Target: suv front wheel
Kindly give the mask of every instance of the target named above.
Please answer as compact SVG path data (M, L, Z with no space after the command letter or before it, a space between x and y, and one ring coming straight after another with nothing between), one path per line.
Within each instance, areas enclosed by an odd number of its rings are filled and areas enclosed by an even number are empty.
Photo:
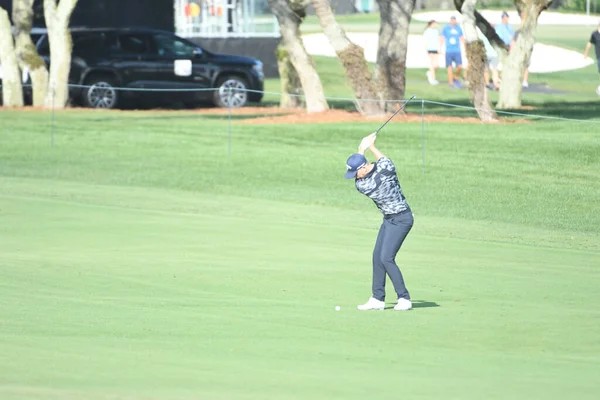
M218 89L214 94L213 101L216 106L227 108L237 108L244 107L248 101L248 94L247 90L248 86L247 82L243 78L236 76L228 76L220 79L219 80L217 85Z
M85 106L91 108L115 109L117 105L119 97L119 93L115 88L116 86L112 78L99 76L97 77L93 77L86 81L86 86L83 91L82 99Z

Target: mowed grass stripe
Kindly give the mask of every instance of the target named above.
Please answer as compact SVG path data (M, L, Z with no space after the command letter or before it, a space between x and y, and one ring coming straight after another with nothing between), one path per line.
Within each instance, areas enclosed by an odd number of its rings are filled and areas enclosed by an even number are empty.
M184 340L184 347L211 338L212 347L202 346L187 356L192 368L202 370L204 357L209 357L214 368L239 368L239 363L250 362L255 367L254 356L262 359L254 373L264 382L274 378L270 369L279 364L307 379L315 379L308 371L316 367L301 353L320 349L322 354L312 356L324 360L345 354L337 347L328 345L341 340L352 349L341 370L359 378L351 367L373 362L373 354L359 349L377 332L401 330L402 334L368 345L381 363L382 352L397 341L398 356L410 362L412 373L417 374L422 357L455 357L459 380L467 365L463 362L478 360L480 351L486 354L480 362L493 361L494 366L526 363L533 358L551 374L553 364L570 365L578 351L585 357L594 340L558 345L565 329L557 329L555 317L559 314L561 323L571 328L593 329L598 319L596 313L585 313L585 304L573 293L566 299L549 296L570 274L566 272L541 279L526 269L510 278L502 272L506 245L489 245L489 252L460 240L455 244L416 238L408 243L402 258L425 257L416 248L442 249L418 263L429 264L428 271L407 267L407 274L414 283L413 287L439 306L403 314L404 324L395 314L383 313L364 314L349 312L354 304L342 303L344 313L333 312L333 304L362 295L368 276L367 258L353 268L351 258L369 251L367 242L329 267L331 273L322 273L318 255L300 239L292 254L276 254L275 259L286 259L286 264L276 264L269 274L259 277L253 268L210 279L211 267L204 264L203 248L193 253L197 258L196 264L171 262L164 271L165 259L179 260L179 248L190 241L188 228L170 229L174 226L192 225L201 232L211 231L205 217L197 217L203 224L195 224L188 216L158 215L146 211L113 209L41 202L41 215L51 209L54 219L45 223L65 226L63 222L73 219L88 227L89 238L106 251L87 263L88 272L80 279L73 273L81 268L70 260L90 251L84 246L73 246L69 253L38 251L45 260L37 269L50 268L37 285L55 284L56 298L29 299L38 318L34 327L25 325L26 335L20 330L18 338L7 332L14 342L49 341L60 344L70 337L69 346L100 352L110 339L158 346L164 350ZM126 228L134 221L143 221L136 231L146 238L143 232L151 221L157 236L151 243L160 246L164 257L156 259L158 252L142 253ZM244 225L239 219L223 223L229 228L213 236L208 243L223 247L224 235ZM181 374L181 369L159 362L146 373L151 375L163 367L166 374ZM349 276L347 289L343 280L335 286L340 296L320 292L337 281L339 273ZM86 303L62 299L60 294L66 290L91 300ZM63 368L78 364L79 351L60 353L68 362ZM217 349L234 345L237 357L226 357ZM301 252L309 251L316 265L303 264ZM401 338L412 342L412 353L404 354ZM265 292L264 287L290 287L289 292ZM121 299L120 303L103 298L106 289ZM481 277L479 252L489 273ZM473 254L473 260L449 256L457 253ZM31 201L18 204L36 215ZM232 250L232 263L247 257ZM588 289L576 280L583 300ZM214 293L213 299L207 298L197 286ZM383 362L390 367L395 363L383 353ZM132 354L124 353L122 357L136 357L144 350L139 349ZM539 376L524 379L530 384L544 378ZM252 337L261 339L257 347L248 343ZM296 300L278 305L279 297ZM83 369L102 368L102 361ZM253 297L269 302L273 307L266 307ZM236 380L238 388L252 383ZM177 299L196 299L196 308L187 301ZM117 242L123 251L116 253L113 247ZM511 253L513 260L526 251L516 252ZM487 376L471 369L471 376ZM238 229L237 239L248 240ZM536 278L537 288L531 288L530 280ZM544 358L544 353L551 349L553 357ZM155 357L173 357L168 351ZM209 384L200 380L193 381L202 387ZM113 227L107 230L104 221L111 221ZM319 373L334 373L322 366ZM331 390L336 393L344 390L334 385ZM435 380L443 385L446 379L442 376ZM170 279L173 272L184 279ZM65 241L72 240L71 235L63 233ZM303 267L302 273L293 271L298 265ZM269 226L263 232L280 230ZM271 239L264 242L271 245L279 243ZM52 379L67 379L65 373ZM327 393L326 386L314 388ZM497 272L504 281L499 286ZM277 394L284 388L272 387ZM285 242L282 251L290 251ZM548 257L547 264L557 262ZM537 256L547 252L538 249ZM268 252L268 245L260 247Z
M321 226L332 225L329 219L320 217L321 213L327 213L345 231L353 231L356 236L366 229L374 235L379 226L379 216L370 203L363 200L361 209L357 210L316 204L310 205L294 204L293 212L289 212L291 203L271 200L255 199L248 201L247 197L233 196L177 190L165 190L148 188L105 185L94 185L42 179L0 178L0 184L3 189L0 198L19 200L34 200L60 203L65 205L74 204L121 209L133 209L157 213L178 214L182 216L212 216L218 219L245 219L254 217L264 220L274 220L300 226L310 224ZM465 222L456 218L424 216L418 207L412 207L419 219L410 236L423 234L443 238L449 237L471 241L504 242L512 246L521 245L566 249L596 253L600 250L600 242L597 234L576 232L565 229L545 229L528 226L516 221L505 223L483 220ZM580 210L572 209L570 218L588 217ZM4 216L18 215L18 210L4 209Z
M177 121L179 131L208 131L212 135L222 135L219 139L196 135L180 141L177 133L171 134L173 122L147 121L144 126L149 133L141 136L125 118L119 130L106 130L88 125L86 121L92 113L61 113L61 118L70 119L72 128L84 132L100 129L97 135L74 133L70 141L59 143L55 149L48 149L48 143L17 129L7 137L6 162L1 165L0 174L6 176L37 177L111 185L156 187L281 200L295 203L328 205L363 210L366 201L355 194L350 183L341 179L340 160L345 159L370 124L298 125L293 130L277 126L236 126L232 157L226 155L226 124L210 121ZM558 228L585 233L597 233L600 220L589 199L600 192L598 131L589 125L540 123L534 124L482 127L465 124L449 127L434 125L427 127L425 175L421 170L421 132L419 124L395 124L381 139L381 147L396 161L405 190L416 212L420 214L524 224L530 226ZM301 144L284 144L280 138L292 138Z

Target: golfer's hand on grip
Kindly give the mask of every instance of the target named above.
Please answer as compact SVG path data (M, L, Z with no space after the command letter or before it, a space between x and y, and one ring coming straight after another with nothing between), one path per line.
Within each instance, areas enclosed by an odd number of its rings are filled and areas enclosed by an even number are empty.
M376 133L373 133L363 138L359 146L359 153L364 154L365 151L369 148L375 144L376 138Z

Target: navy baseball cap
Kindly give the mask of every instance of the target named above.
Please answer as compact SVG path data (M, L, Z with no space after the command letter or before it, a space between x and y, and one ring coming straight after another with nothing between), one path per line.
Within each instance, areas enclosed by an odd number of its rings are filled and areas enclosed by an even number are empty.
M502 16L502 18L507 17L509 17L509 14L505 11L503 11Z
M346 163L347 171L344 178L348 179L355 178L357 174L358 169L367 164L367 160L365 156L358 153L356 153L351 155L348 159Z

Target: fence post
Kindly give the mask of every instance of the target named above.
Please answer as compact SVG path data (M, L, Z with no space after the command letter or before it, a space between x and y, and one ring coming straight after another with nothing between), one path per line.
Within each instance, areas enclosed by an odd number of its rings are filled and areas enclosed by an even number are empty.
M425 165L425 136L424 115L424 102L423 98L421 102L422 104L422 116L421 120L422 140L422 174L424 177Z
M232 89L233 88L229 87L228 102L229 110L229 114L228 135L228 156L231 156L231 142L232 138L231 137L231 124L232 104Z
M51 145L52 149L54 147L55 125L55 83L53 80L50 85L51 94L52 98L51 105Z

